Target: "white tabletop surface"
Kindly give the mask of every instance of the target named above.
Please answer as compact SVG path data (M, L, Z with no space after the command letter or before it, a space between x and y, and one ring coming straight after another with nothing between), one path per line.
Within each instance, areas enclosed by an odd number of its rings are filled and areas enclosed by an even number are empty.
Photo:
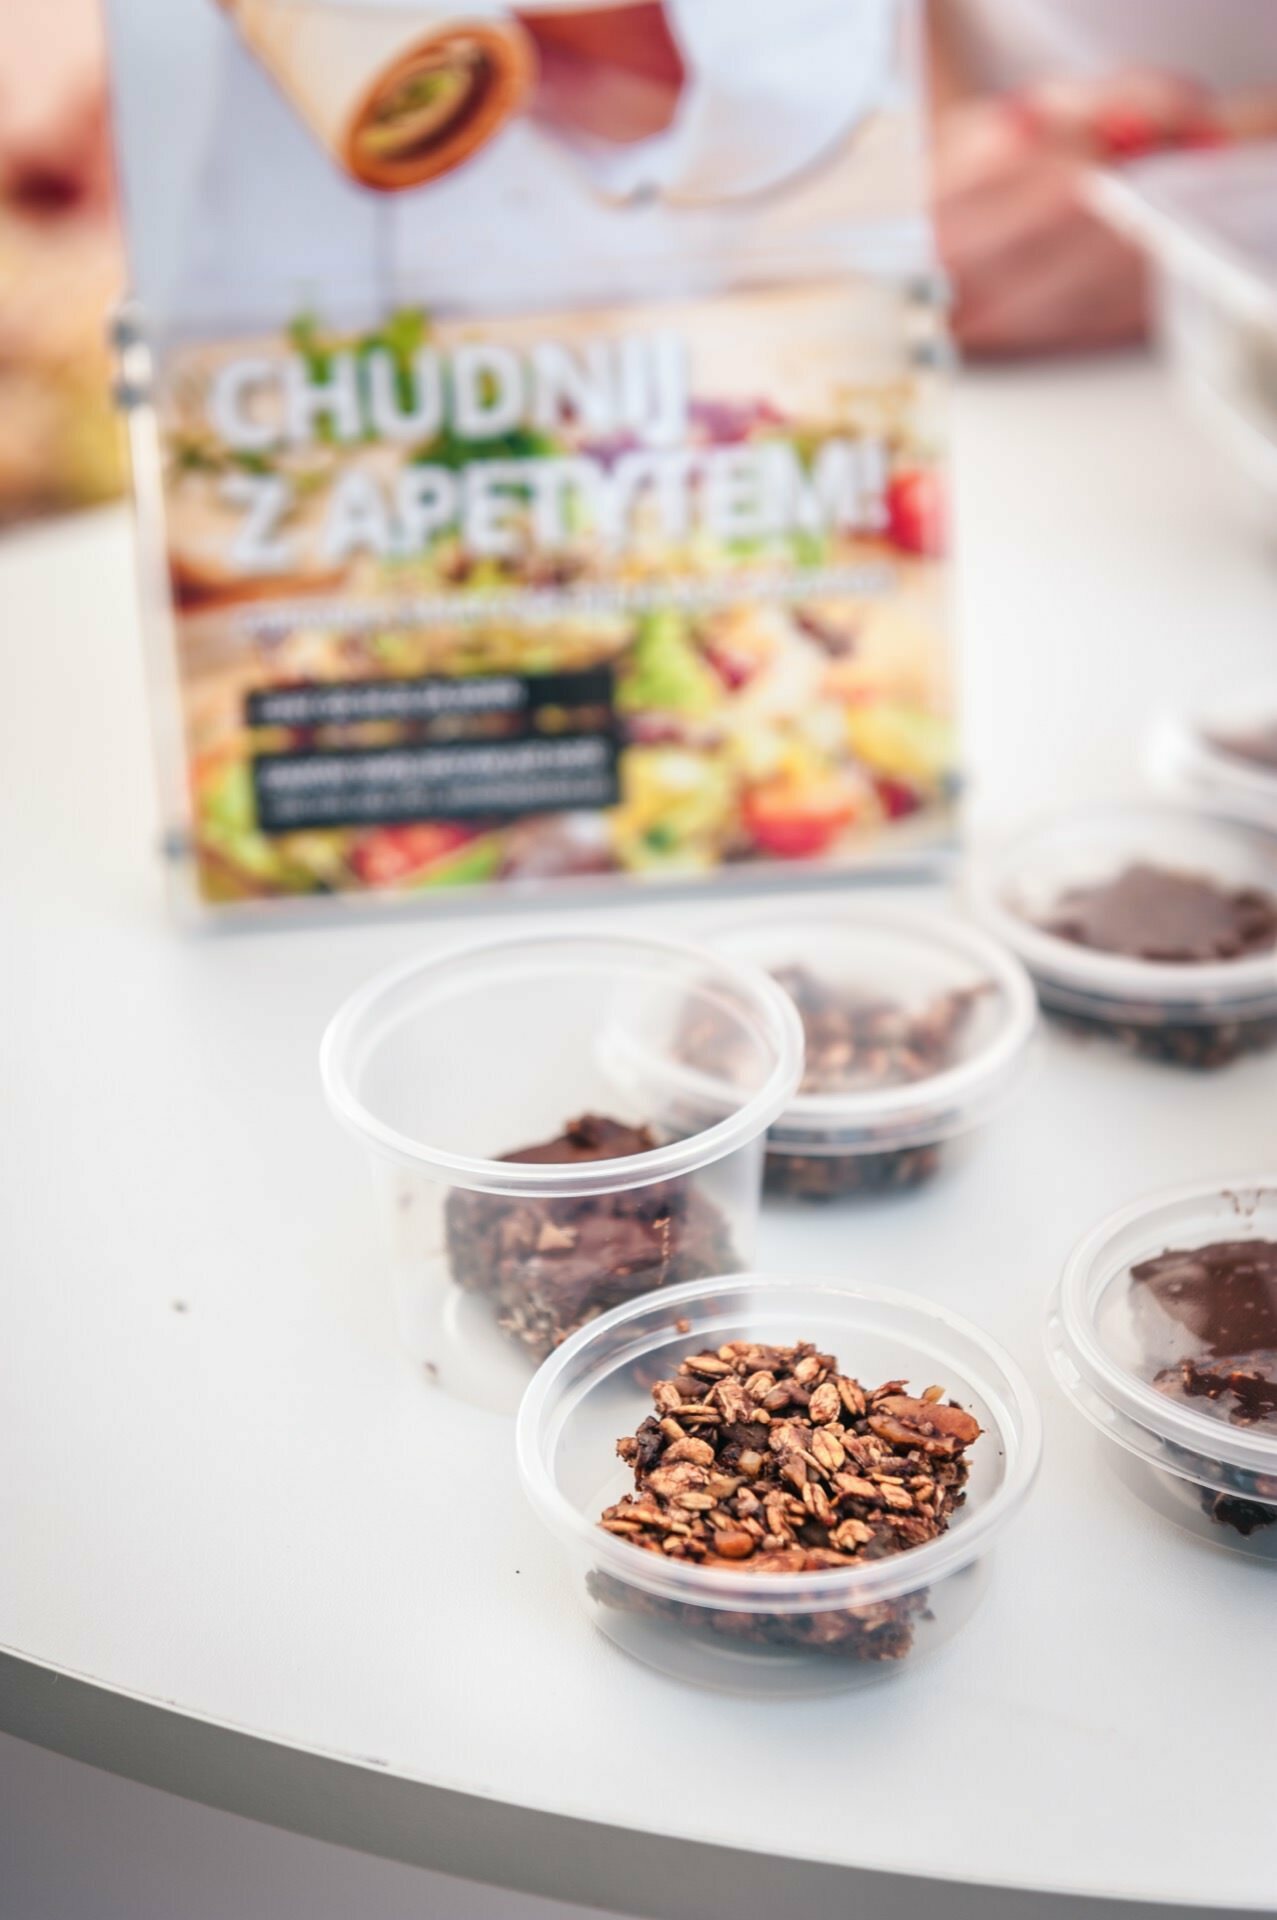
M1010 1345L1044 1399L1047 1451L1036 1494L999 1551L984 1607L936 1658L860 1694L763 1703L687 1690L632 1663L592 1630L514 1480L509 1423L441 1398L398 1353L361 1160L322 1108L314 1055L328 1013L371 969L464 929L454 918L191 940L170 931L162 906L126 517L112 512L0 544L4 1101L0 1113L0 1541L0 1650L124 1695L219 1725L494 1803L834 1866L1210 1906L1277 1906L1272 1738L1277 1719L1277 1575L1193 1542L1131 1502L1049 1381L1039 1342L1043 1304L1073 1241L1103 1212L1160 1184L1277 1164L1277 1070L1270 1056L1196 1079L1049 1036L1016 1108L932 1191L865 1208L766 1212L759 1264L901 1285L953 1305ZM1136 785L1135 747L1151 702L1224 672L1254 673L1277 652L1277 566L1151 367L1123 363L979 379L958 400L963 629L977 814L1006 824L1030 808ZM689 930L713 908L638 903L616 917ZM530 1860L527 1885L554 1885Z

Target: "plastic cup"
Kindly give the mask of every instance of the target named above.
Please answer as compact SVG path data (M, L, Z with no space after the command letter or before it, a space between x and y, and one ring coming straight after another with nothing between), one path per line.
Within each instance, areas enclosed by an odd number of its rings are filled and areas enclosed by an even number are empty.
M1152 1382L1167 1356L1153 1350L1132 1289L1131 1267L1171 1249L1192 1249L1223 1241L1277 1238L1277 1174L1273 1175L1187 1186L1136 1202L1107 1218L1083 1239L1071 1255L1047 1315L1046 1341L1051 1367L1066 1396L1109 1442L1104 1451L1126 1485L1152 1508L1202 1540L1277 1564L1277 1428L1233 1425L1205 1401L1171 1399Z
M1079 1034L1108 1036L1139 1055L1183 1066L1211 1068L1277 1044L1277 949L1236 959L1203 963L1159 962L1098 951L1056 936L1041 924L1068 888L1110 880L1134 861L1205 876L1227 885L1259 888L1277 898L1277 837L1255 828L1169 807L1132 805L1092 809L1035 826L975 863L970 884L972 905L991 932L1017 954L1031 974L1044 1010Z
M1213 813L1277 831L1277 678L1254 685L1241 685L1214 694L1193 711L1163 715L1154 726L1148 745L1148 769L1158 786L1179 800ZM1257 754L1255 748L1272 740L1272 758Z
M322 1081L334 1115L364 1143L380 1197L402 1330L410 1352L442 1387L479 1405L512 1411L536 1361L578 1323L640 1293L717 1271L752 1255L760 1198L764 1134L797 1085L802 1063L802 1029L788 997L760 970L675 942L602 931L506 936L410 961L371 980L339 1009L321 1043ZM501 1157L551 1141L584 1115L647 1130L652 1144L639 1151L571 1162L513 1162ZM737 1041L733 1074L698 1084L694 1112L685 1098L677 1051L684 1022L701 1008L730 1021Z
M972 994L970 1011L956 1038L953 1060L918 1079L877 1084L859 1059L848 1062L846 1090L808 1091L805 1082L768 1131L765 1182L770 1191L809 1200L825 1200L916 1188L938 1171L950 1143L990 1120L1012 1090L1023 1068L1037 1019L1032 981L1016 958L978 929L938 914L884 913L845 909L725 926L713 938L717 950L783 978L796 969L822 989L898 1004L910 1014L921 1014L951 994Z
M518 1465L528 1499L569 1558L573 1587L596 1626L627 1653L671 1676L708 1687L751 1694L812 1694L865 1683L911 1665L947 1640L970 1615L985 1588L992 1546L1032 1485L1040 1453L1040 1420L1034 1395L1014 1362L974 1326L939 1307L910 1296L744 1273L685 1285L614 1310L570 1339L539 1371L523 1400L517 1424ZM681 1356L741 1338L786 1345L809 1339L867 1386L903 1376L919 1391L934 1381L972 1413L984 1431L972 1449L967 1497L945 1535L875 1563L801 1576L711 1570L655 1555L601 1530L598 1516L634 1484L614 1446L652 1411L651 1384L674 1373Z

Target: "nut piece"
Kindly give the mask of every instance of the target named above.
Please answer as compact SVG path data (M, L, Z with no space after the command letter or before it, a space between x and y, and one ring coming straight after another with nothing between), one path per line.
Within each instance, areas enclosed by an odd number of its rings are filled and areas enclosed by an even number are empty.
M928 1453L953 1453L974 1443L982 1430L972 1416L959 1407L892 1394L880 1401L867 1421L871 1431L894 1445L921 1448Z
M551 1219L546 1219L541 1226L536 1239L536 1247L539 1252L555 1251L569 1249L575 1245L577 1238L576 1230L568 1226L558 1226Z
M845 1451L840 1440L830 1428L826 1427L817 1430L813 1436L811 1452L820 1467L827 1473L834 1474L844 1465L846 1457Z
M814 1390L809 1401L808 1412L813 1423L822 1426L839 1419L842 1411L842 1404L837 1386L834 1381L825 1381Z
M714 1544L716 1552L722 1557L738 1561L748 1558L755 1550L757 1543L753 1535L742 1530L735 1530L724 1528L717 1532Z

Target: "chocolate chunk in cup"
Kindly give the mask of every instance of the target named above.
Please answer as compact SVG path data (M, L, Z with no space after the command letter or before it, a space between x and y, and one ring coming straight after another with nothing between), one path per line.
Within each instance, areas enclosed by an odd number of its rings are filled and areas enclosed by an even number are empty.
M1032 974L1043 1008L1059 1027L1082 1037L1107 1037L1144 1058L1207 1070L1277 1045L1277 837L1257 828L1156 805L1096 808L1037 826L975 860L969 884L973 905L993 933L1013 948Z
M1037 1403L1014 1362L973 1326L946 1311L902 1294L744 1273L703 1281L621 1307L573 1335L539 1370L518 1413L517 1452L525 1493L569 1559L576 1591L592 1623L632 1657L692 1684L757 1696L823 1694L906 1670L958 1631L985 1592L994 1542L1030 1490L1041 1446ZM772 1350L770 1365L740 1370L738 1343ZM682 1550L653 1550L651 1533L663 1525Z
M342 170L363 185L389 192L418 187L454 169L480 150L523 104L536 75L535 55L528 34L505 9L481 4L468 11L427 4L410 7L358 4L358 0L221 0L245 43L269 73L292 106Z
M549 1197L497 1195L454 1189L444 1208L449 1266L458 1285L492 1298L500 1326L520 1342L535 1359L542 1359L589 1318L640 1293L715 1273L737 1264L725 1214L689 1180L671 1179L621 1191ZM501 1156L507 1164L572 1165L653 1153L660 1145L651 1128L628 1126L594 1114L573 1120L557 1138Z
M1138 1202L1098 1225L1071 1255L1048 1316L1047 1343L1053 1369L1066 1394L1105 1438L1104 1453L1127 1487L1166 1519L1209 1543L1277 1563L1277 1180L1276 1176L1197 1184Z
M819 911L721 927L713 937L717 949L767 969L793 999L804 1027L805 1065L799 1092L769 1131L765 1179L768 1193L813 1201L909 1191L937 1174L952 1143L991 1118L1012 1088L1024 1062L1036 1018L1032 986L1019 963L980 932L941 914L913 914L831 906ZM712 1009L688 1014L682 1047L689 1064L709 1074L730 1059L733 1037Z
M766 974L695 947L620 934L550 933L507 937L417 958L367 983L334 1017L320 1051L324 1086L334 1114L364 1144L375 1181L400 1323L407 1349L432 1382L477 1404L512 1412L536 1362L574 1331L621 1302L750 1258L759 1209L765 1129L791 1094L801 1072L802 1030L790 1001ZM735 1066L687 1110L677 1052L680 1021L699 995L730 1005L739 1040Z

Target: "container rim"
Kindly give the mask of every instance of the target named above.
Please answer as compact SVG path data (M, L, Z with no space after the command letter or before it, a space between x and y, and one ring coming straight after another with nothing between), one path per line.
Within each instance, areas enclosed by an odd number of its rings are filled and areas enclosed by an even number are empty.
M971 1110L1013 1075L1022 1063L1037 1023L1037 1000L1031 978L1017 955L982 929L937 912L874 911L819 921L821 932L836 931L854 939L858 932L884 933L936 951L952 949L988 973L1000 992L1003 1016L995 1033L970 1056L921 1080L881 1089L815 1094L796 1093L772 1127L771 1143L783 1147L792 1136L804 1152L814 1152L809 1130L829 1129L831 1151L872 1151L884 1145L872 1130L887 1130L894 1146L937 1137L937 1126L949 1137L980 1117ZM732 937L764 934L772 924L760 919L736 919L713 928L714 950L731 954ZM786 920L786 931L799 931L808 922L802 917ZM867 1131L863 1141L854 1137L861 1128Z
M1232 817L1249 826L1273 829L1277 824L1277 768L1268 768L1215 744L1206 729L1209 715L1200 708L1196 714L1166 710L1155 717L1148 736L1145 757L1150 776L1163 790L1219 807L1225 818ZM1277 713L1277 686L1272 696Z
M577 1331L541 1365L526 1390L517 1415L515 1441L518 1470L526 1497L547 1527L560 1538L583 1547L626 1584L664 1598L738 1612L821 1611L897 1598L964 1568L979 1557L1028 1495L1040 1464L1042 1432L1038 1401L1024 1373L1004 1349L965 1318L911 1293L887 1288L850 1287L828 1280L785 1281L765 1273L750 1271L685 1283L627 1302ZM996 1421L995 1440L1007 1466L1002 1483L978 1510L965 1510L959 1526L927 1543L865 1566L798 1574L754 1574L684 1565L631 1547L586 1518L560 1490L545 1453L555 1434L556 1389L577 1357L599 1339L659 1306L671 1309L671 1325L681 1309L730 1290L770 1294L787 1302L811 1293L904 1309L971 1342L1004 1378L1004 1394L984 1392ZM613 1361L639 1357L649 1343L636 1341L634 1348L613 1351Z
M1087 1417L1093 1417L1077 1388L1080 1381L1111 1408L1157 1439L1244 1470L1272 1473L1277 1467L1277 1436L1234 1426L1172 1400L1110 1356L1096 1328L1096 1309L1114 1275L1104 1278L1113 1244L1145 1218L1168 1208L1221 1198L1231 1193L1277 1197L1277 1172L1189 1183L1148 1195L1109 1214L1081 1238L1071 1253L1047 1312L1048 1356L1058 1384Z
M1277 948L1244 959L1203 963L1154 962L1090 949L1052 935L1006 905L1007 886L1024 866L1029 851L1071 827L1108 824L1119 849L1124 828L1141 821L1168 824L1178 820L1198 831L1204 827L1218 835L1249 842L1272 866L1274 894L1277 890L1277 837L1252 821L1223 818L1178 805L1129 803L1093 807L1037 818L1008 840L972 858L966 890L979 919L1021 959L1047 998L1080 1008L1114 1003L1122 1017L1139 1020L1141 1006L1188 1021L1206 1021L1222 1011L1235 1020L1263 1016L1277 1009Z
M659 937L583 927L517 934L503 933L412 956L375 974L345 1000L327 1026L319 1049L320 1076L328 1103L338 1121L378 1154L400 1164L421 1167L467 1189L514 1195L580 1195L602 1191L623 1191L698 1171L764 1134L799 1082L803 1056L803 1031L792 1001L762 969L749 968L694 944ZM775 1052L775 1063L765 1082L731 1113L703 1129L638 1155L583 1163L525 1164L458 1154L413 1138L378 1118L356 1095L349 1075L359 1026L384 997L415 977L457 968L495 953L562 953L610 947L680 961L703 972L718 972L753 1011Z

